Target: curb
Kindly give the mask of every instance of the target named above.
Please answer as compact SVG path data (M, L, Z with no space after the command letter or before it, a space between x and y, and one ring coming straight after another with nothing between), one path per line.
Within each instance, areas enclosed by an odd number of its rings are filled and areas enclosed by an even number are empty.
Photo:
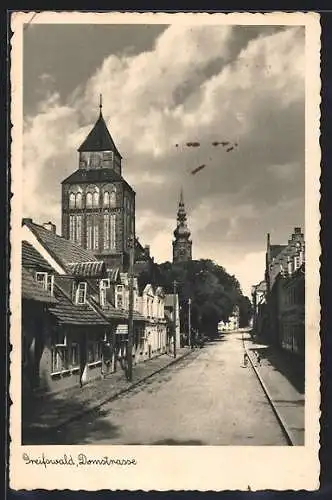
M276 417L282 430L285 437L289 446L294 446L295 440L292 433L288 427L288 426L275 405L271 396L259 372L256 368L250 354L249 353L244 342L243 343L244 349L250 361L250 363L256 375L265 394Z
M189 351L180 356L172 359L169 363L153 372L132 383L126 387L122 389L118 390L111 395L102 400L100 400L96 403L89 406L77 414L72 415L64 420L58 424L54 425L49 425L41 426L37 428L27 428L25 432L30 433L40 432L42 433L56 431L60 429L69 423L78 419L83 415L100 408L102 406L106 403L110 402L116 399L121 395L125 393L130 391L153 376L161 372L165 369L175 364L186 357L194 351L188 350Z

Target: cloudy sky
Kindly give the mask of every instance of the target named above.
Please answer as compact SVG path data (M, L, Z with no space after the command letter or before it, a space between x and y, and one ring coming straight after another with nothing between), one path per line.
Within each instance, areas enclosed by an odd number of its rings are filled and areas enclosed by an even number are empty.
M24 215L39 222L54 221L60 231L61 200L60 182L79 167L77 149L98 117L99 94L103 93L103 114L115 142L123 157L123 175L136 191L136 225L141 244L149 244L157 262L171 260L172 240L180 189L182 185L193 242L193 258L212 258L240 280L244 293L249 294L251 285L263 279L266 233L270 231L272 242L284 244L295 226L304 226L304 29L300 27L252 26L108 25L30 25L24 32ZM229 152L222 146L212 147L213 141L230 141L239 145ZM190 172L202 163L207 166L195 175ZM186 142L200 142L199 148L186 147Z

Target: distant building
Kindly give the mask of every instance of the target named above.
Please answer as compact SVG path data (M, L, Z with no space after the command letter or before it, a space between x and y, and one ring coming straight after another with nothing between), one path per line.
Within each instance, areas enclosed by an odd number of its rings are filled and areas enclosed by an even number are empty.
M253 332L258 338L263 336L263 332L267 329L267 324L266 299L267 287L265 281L262 281L256 285L252 286L252 295L253 313L253 317L252 324Z
M265 271L265 280L253 287L252 293L253 297L254 315L253 330L256 335L268 343L281 347L304 358L305 340L305 245L304 236L300 228L296 227L287 244L279 245L271 244L269 233L267 237L266 266Z
M181 188L179 205L177 215L177 226L174 232L173 251L173 263L184 262L192 260L192 242L190 239L190 231L187 225L187 216L184 204L183 196L183 192Z
M228 321L225 321L219 322L218 326L218 330L221 331L234 331L239 329L239 319L240 315L238 306L235 306L235 307L231 315L228 319Z

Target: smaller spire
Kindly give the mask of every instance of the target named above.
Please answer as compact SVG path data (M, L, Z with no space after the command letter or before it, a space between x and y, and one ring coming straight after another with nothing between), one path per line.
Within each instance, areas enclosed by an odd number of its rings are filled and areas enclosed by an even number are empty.
M102 94L100 94L100 100L99 105L100 113L100 117L102 114Z
M180 204L184 204L183 197L183 188L181 185L180 196Z

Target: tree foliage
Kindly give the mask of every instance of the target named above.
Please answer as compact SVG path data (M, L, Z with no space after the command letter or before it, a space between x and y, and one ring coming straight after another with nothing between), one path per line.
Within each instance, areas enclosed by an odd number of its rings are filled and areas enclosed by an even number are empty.
M167 293L174 293L174 282L176 282L176 290L179 295L181 327L184 332L188 331L188 299L191 298L191 323L193 328L210 336L217 332L217 325L219 321L227 321L237 304L240 309L240 323L242 318L242 327L247 325L250 315L250 302L248 298L243 296L239 282L233 275L228 274L224 268L207 259L203 259L173 264L169 262L154 265L153 270L146 271L138 277L140 287L148 283L161 285Z

